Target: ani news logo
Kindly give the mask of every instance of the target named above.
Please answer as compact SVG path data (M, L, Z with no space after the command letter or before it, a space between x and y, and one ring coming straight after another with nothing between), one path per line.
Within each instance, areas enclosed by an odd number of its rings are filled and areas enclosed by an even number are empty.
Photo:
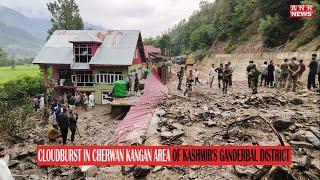
M293 18L305 18L312 17L314 12L314 8L313 5L290 5L290 17Z

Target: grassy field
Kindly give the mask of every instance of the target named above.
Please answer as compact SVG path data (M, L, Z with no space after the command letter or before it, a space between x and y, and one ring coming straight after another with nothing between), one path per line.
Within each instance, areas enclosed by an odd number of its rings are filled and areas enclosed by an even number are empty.
M30 64L31 65L17 65L15 71L14 69L13 71L11 66L5 67L0 67L0 85L8 81L13 80L26 76L35 76L39 75L39 71L40 73L39 66Z

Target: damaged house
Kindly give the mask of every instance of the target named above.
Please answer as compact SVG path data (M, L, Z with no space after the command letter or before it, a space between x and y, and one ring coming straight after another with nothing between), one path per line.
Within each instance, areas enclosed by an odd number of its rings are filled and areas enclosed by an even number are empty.
M114 82L118 80L126 80L129 74L138 73L139 77L141 75L142 65L146 61L141 34L139 30L105 30L101 31L97 30L57 30L51 36L32 63L39 65L44 71L44 83L45 87L53 89L54 98L61 100L63 95L68 94L73 94L76 92L95 92L95 102L98 104L103 104L105 100L113 89ZM48 73L52 71L52 77L49 78Z

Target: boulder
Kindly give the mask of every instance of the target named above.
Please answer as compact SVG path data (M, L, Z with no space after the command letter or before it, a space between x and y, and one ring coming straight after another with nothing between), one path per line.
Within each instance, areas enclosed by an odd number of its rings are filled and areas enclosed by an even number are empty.
M296 98L295 98L290 101L290 102L295 105L300 105L304 103L302 99Z
M310 126L310 131L316 135L318 139L319 138L320 140L320 132L318 127L316 127L312 126L311 128Z
M22 175L14 175L13 173L12 177L13 175L14 180L25 180L28 179L24 176Z
M16 159L21 160L27 158L29 155L28 151L24 151L24 152L19 153L16 158Z
M136 178L141 178L146 177L151 170L151 167L149 166L139 166L135 168L133 172L133 176Z
M12 169L18 166L20 162L17 160L13 160L9 161L8 165L9 169Z
M283 166L274 166L269 173L269 178L266 179L273 180L280 180L278 179L285 180L295 180L295 179L290 172L290 170Z
M311 143L318 149L320 149L320 140L316 137L317 136L312 133L313 132L308 131L305 133L305 135L306 139Z
M152 171L154 173L158 172L164 169L164 167L162 166L155 166Z
M276 130L281 131L287 130L292 124L293 126L293 123L291 119L292 118L285 118L281 119L278 119L273 121L272 123Z
M97 166L82 166L81 168L81 172L83 173L85 177L95 177L98 171L98 170Z
M44 145L45 143L45 139L43 138L39 139L37 138L35 139L34 140L34 144L40 145Z
M192 171L191 171L189 175L189 179L195 179L199 176L198 175L196 172Z
M289 143L294 147L299 148L314 149L314 148L313 144L307 143L309 142L299 141L290 141Z
M298 158L297 161L294 161L298 164L297 167L298 168L302 170L309 170L309 169L311 165L311 159L307 156L306 155L301 158Z
M161 133L160 136L162 139L169 139L173 140L185 134L185 131L175 130L172 131L174 132L167 132L169 131Z
M30 175L29 178L29 180L40 180L40 177L37 175Z

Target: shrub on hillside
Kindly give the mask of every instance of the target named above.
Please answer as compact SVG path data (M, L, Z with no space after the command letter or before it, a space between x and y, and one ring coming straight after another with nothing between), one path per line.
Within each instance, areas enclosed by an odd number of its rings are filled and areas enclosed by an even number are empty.
M286 33L284 26L284 24L280 16L279 15L271 16L269 15L264 18L260 19L259 32L260 35L263 42L263 46L266 47L274 47L283 44L288 38L288 33Z

